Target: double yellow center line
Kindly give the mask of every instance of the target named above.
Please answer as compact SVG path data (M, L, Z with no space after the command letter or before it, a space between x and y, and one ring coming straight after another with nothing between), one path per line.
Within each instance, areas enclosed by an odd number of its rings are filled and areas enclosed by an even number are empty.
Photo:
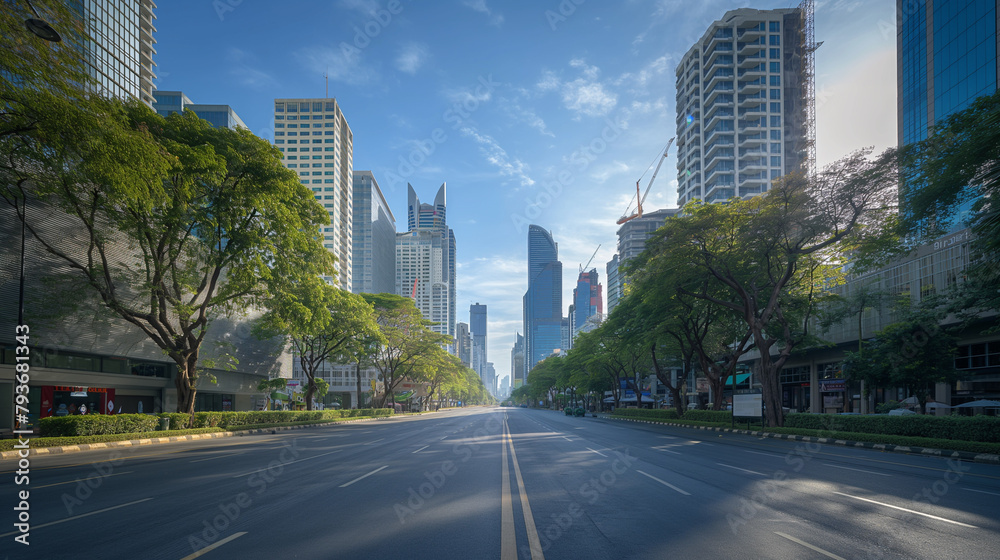
M502 448L502 490L501 505L502 513L501 560L517 560L516 538L511 490L509 463L513 463L514 470L532 560L544 560L544 556L520 470L505 413L503 423L503 432L501 440ZM511 460L508 462L508 447Z

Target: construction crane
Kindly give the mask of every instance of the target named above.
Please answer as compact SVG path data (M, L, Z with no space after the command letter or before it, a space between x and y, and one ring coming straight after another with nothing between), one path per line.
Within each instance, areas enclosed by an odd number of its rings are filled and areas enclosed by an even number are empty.
M601 246L601 244L599 244L595 250L595 251L589 260L588 260L586 265L581 265L580 270L581 273L588 268L591 262L592 262L593 258L595 258L597 253Z
M666 158L669 150L676 137L671 137L664 149L645 191L640 198L639 194L640 190L640 184L642 177L636 182L636 190L637 212L628 216L628 212L631 207L631 201L624 215L617 222L618 226L633 219L642 217L642 204L645 200L657 175L659 170Z

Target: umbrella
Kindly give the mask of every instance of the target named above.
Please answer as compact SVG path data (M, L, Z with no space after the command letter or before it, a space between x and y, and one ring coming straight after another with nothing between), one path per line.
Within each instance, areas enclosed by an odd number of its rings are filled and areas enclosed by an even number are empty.
M1000 408L1000 401L992 400L978 400L966 403L955 406L954 408L973 408L977 407L996 408Z
M902 404L907 404L914 405L919 404L919 401L916 396L911 396L899 402Z

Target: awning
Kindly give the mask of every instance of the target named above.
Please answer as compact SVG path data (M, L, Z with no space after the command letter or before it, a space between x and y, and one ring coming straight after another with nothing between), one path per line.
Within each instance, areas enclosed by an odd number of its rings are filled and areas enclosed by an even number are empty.
M748 374L740 374L735 376L735 382L737 385L745 382L749 378L751 374L747 373ZM726 385L730 387L733 386L734 376L728 376Z

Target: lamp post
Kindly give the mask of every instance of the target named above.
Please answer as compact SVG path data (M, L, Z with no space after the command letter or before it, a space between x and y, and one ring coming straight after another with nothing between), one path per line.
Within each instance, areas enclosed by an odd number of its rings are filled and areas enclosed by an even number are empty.
M24 281L25 245L26 199L22 201L21 218L21 240L19 270L18 322L18 325L23 325L24 299ZM29 32L42 39L51 42L61 42L61 36L46 22L40 18L37 12L28 0L28 5L35 17L25 20L25 25Z

